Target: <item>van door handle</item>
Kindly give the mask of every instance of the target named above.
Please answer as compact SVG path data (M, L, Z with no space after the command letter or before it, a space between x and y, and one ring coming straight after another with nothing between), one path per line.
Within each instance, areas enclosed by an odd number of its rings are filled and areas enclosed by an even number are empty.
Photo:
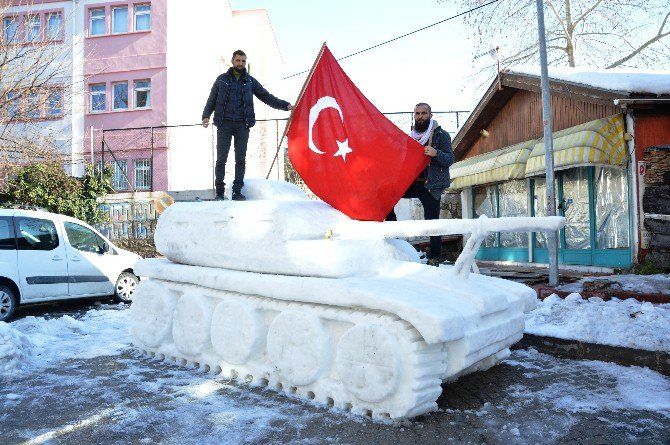
M73 257L72 256L71 261L76 262L78 262L82 260L78 257Z
M57 255L53 257L52 256L52 261L61 261L64 259Z

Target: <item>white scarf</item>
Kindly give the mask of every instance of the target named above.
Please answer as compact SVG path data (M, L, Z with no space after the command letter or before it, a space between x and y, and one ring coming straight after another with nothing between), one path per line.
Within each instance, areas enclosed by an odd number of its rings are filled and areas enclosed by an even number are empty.
M416 140L422 145L426 145L430 136L432 133L434 127L437 126L437 122L431 119L430 123L427 129L423 132L419 133L413 128L410 134L410 136Z

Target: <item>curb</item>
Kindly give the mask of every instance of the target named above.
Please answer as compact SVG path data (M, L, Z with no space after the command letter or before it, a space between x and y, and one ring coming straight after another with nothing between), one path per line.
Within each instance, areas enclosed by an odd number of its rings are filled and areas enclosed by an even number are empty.
M581 342L577 340L568 340L550 337L540 336L525 333L522 339L510 349L525 349L532 347L541 352L563 358L597 360L616 363L621 365L646 367L666 376L670 376L670 353L659 351L650 351Z
M670 295L658 293L642 293L633 291L613 290L606 290L602 291L583 291L577 292L585 299L592 297L599 297L606 301L615 298L622 299L633 298L641 302L648 302L656 304L666 304L670 303ZM564 298L574 292L564 291L560 291L548 286L540 285L538 286L533 286L537 293L538 298L543 299L553 294L555 294L561 298Z

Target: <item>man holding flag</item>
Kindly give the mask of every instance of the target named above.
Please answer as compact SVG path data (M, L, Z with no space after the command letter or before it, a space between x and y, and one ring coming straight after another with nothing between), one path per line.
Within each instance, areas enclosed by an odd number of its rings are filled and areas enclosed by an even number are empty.
M450 136L432 117L431 107L426 103L420 103L415 106L414 113L414 125L411 131L410 136L424 147L424 154L430 157L430 163L409 187L402 197L407 198L418 198L424 209L424 220L439 219L441 195L445 188L449 187L450 183L449 167L454 163L454 154L452 149ZM434 265L438 264L441 254L441 236L430 236L430 249L428 255L428 263ZM387 221L397 221L396 213L392 209L386 218Z

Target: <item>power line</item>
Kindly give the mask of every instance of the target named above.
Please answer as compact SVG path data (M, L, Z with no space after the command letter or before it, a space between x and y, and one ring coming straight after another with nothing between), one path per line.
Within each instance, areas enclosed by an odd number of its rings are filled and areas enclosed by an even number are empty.
M391 39L386 41L337 59L338 61L343 60L379 47L392 42L435 26L467 14L497 2L501 0L493 0L471 9L470 9L427 26L418 29ZM311 70L306 70L301 72L290 75L283 78L284 80L303 74L307 73Z

